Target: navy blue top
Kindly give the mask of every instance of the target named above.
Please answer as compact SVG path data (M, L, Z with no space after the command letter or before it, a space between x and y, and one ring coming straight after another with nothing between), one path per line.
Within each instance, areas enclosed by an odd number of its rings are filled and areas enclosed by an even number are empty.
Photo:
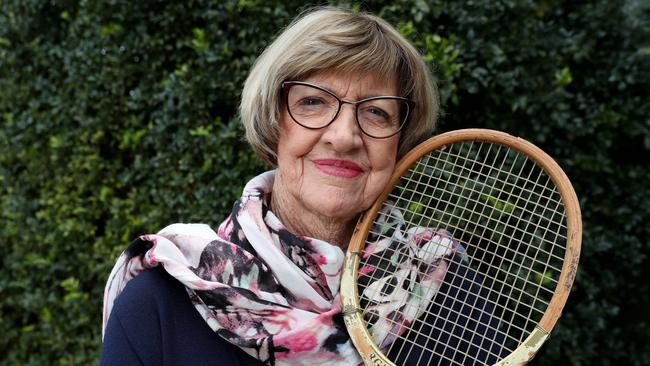
M102 366L118 365L122 366L135 365L232 365L247 366L263 364L221 338L209 328L192 304L183 285L165 272L164 268L156 268L143 272L127 283L126 287L116 300L107 325L100 360ZM429 310L423 328L406 334L405 348L414 343L423 346L428 350L423 351L417 346L410 352L401 351L398 359L388 356L398 364L411 366L431 364L440 365L479 365L496 363L502 353L503 336L497 332L498 322L494 316L494 305L487 301L480 285L480 277L473 271L460 264L457 255L451 263L445 281ZM400 350L403 346L397 343L391 349ZM491 349L489 354L479 349Z
M160 267L145 271L128 282L124 290L117 298L107 324L100 360L101 366L160 365L178 366L187 365L220 365L255 366L263 364L226 341L212 331L192 304L183 285Z

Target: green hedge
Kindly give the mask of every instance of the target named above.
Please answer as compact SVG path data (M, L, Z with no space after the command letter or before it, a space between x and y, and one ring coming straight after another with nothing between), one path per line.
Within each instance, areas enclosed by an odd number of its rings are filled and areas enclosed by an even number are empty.
M0 273L0 363L10 365L63 365L94 364L99 353L103 285L115 258L131 239L177 221L219 223L249 177L264 169L244 143L237 115L237 103L246 73L264 45L304 7L303 2L246 0L165 2L147 1L0 0L0 241L3 251ZM584 229L583 254L575 288L559 324L534 365L650 365L649 275L650 199L648 194L650 145L650 52L647 1L445 1L397 0L339 4L373 11L393 23L419 47L436 72L445 108L439 131L468 127L486 127L504 130L535 142L558 160L573 181L583 208Z

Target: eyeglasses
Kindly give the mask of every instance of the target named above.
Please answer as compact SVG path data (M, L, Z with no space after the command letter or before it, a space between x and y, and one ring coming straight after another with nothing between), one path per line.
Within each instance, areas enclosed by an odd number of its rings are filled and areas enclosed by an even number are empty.
M333 93L319 86L308 83L296 81L287 81L282 83L286 104L289 114L296 123L308 129L320 129L329 125L335 120L344 104L351 104L355 106L356 120L362 132L367 135L374 138L388 138L398 133L404 127L414 103L408 99L395 96L380 96L367 98L357 101L350 101L341 99Z

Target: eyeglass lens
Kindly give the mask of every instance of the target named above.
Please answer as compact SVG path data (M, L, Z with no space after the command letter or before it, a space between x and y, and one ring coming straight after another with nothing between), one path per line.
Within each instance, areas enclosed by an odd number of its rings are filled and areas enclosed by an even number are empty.
M287 100L289 112L294 120L305 127L314 129L325 127L335 119L340 108L340 101L336 96L324 90L312 86L300 84L293 84L289 90ZM372 98L356 104L356 117L362 131L371 136L380 138L391 136L399 131L408 113L408 103L404 100L389 98Z

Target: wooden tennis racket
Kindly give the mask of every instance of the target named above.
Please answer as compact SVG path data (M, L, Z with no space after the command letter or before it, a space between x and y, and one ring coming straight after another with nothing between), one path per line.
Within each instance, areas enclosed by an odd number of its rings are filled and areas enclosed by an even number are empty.
M553 159L529 142L498 131L479 129L466 129L441 134L419 145L399 162L389 185L371 208L360 218L347 251L341 287L344 319L351 339L367 365L519 365L529 362L547 338L560 315L573 283L578 265L581 239L581 218L578 200L568 178Z

